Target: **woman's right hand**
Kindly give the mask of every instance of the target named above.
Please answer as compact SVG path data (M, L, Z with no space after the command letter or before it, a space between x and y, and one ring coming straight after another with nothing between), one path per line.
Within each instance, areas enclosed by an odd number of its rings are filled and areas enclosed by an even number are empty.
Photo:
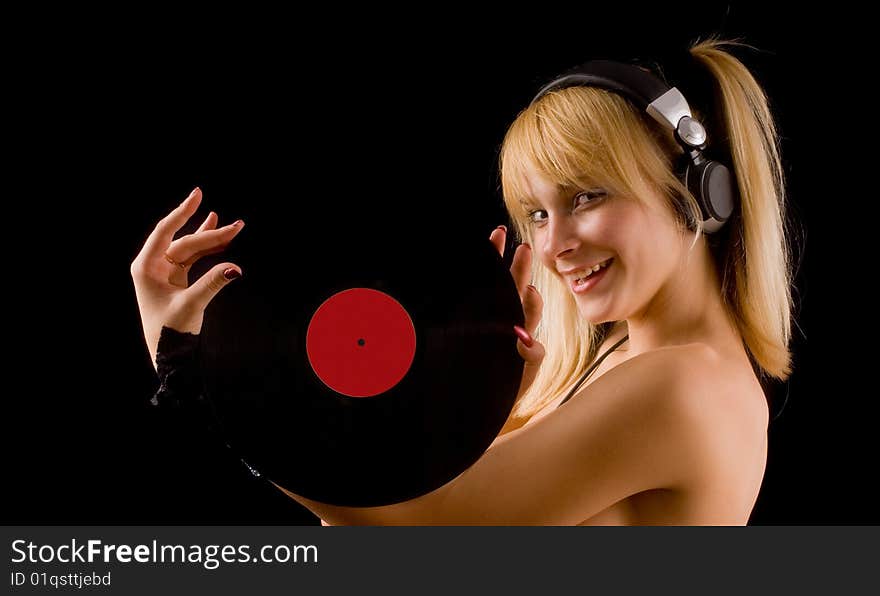
M188 287L188 272L191 266L203 256L223 251L244 226L242 219L217 229L218 216L211 211L196 232L174 239L174 234L183 227L198 209L202 196L201 190L197 187L182 203L157 224L130 268L135 287L145 338L152 362L156 367L156 353L162 327L166 326L177 331L200 334L204 310L216 294L231 281L241 276L241 269L233 263L219 263Z
M530 284L532 251L528 244L520 244L517 248L511 263L510 272L513 278L523 306L525 328L515 327L514 331L519 338L517 342L517 350L525 362L522 380L519 392L520 396L531 384L539 370L545 354L545 348L541 343L534 339L533 335L542 318L543 302L541 295L535 287ZM490 235L490 240L503 258L507 231L505 226L499 226Z

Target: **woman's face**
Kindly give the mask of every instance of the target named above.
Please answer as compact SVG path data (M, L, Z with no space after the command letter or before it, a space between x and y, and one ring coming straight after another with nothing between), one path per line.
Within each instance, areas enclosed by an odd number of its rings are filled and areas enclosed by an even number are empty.
M664 286L674 282L679 269L685 244L672 216L659 195L642 200L612 193L604 188L562 188L539 177L533 177L528 180L532 196L538 204L529 209L535 254L547 268L561 279L574 296L581 315L594 324L642 316ZM589 268L598 264L602 267L588 276Z

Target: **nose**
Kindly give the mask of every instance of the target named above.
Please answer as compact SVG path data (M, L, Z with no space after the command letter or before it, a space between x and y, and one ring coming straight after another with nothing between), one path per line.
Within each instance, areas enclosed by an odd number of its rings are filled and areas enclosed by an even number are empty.
M574 224L569 217L551 217L547 223L547 227L542 248L545 258L549 263L560 258L564 258L566 255L575 251L579 245L580 241L576 233Z

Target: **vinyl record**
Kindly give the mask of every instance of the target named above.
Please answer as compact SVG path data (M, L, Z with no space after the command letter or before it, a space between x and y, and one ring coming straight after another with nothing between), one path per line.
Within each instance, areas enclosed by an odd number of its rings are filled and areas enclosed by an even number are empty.
M523 325L523 312L513 280L499 255L485 237L428 247L413 236L384 236L387 240L361 244L356 252L324 251L293 268L286 260L250 255L243 279L224 289L206 311L201 351L207 391L232 449L267 479L293 492L318 501L346 506L375 506L403 501L433 491L462 473L485 452L510 414L524 366L517 352L513 325Z

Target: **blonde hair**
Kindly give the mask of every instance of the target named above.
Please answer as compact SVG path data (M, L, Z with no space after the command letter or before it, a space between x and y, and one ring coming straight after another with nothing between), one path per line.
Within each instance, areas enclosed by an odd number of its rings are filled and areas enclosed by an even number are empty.
M709 123L692 107L693 114L707 126L711 148L727 151L740 190L740 202L731 219L710 243L722 283L722 298L735 321L758 377L785 380L790 374L792 258L788 243L784 181L776 128L763 90L743 63L723 48L740 42L713 37L692 43L689 53L716 82L715 119ZM661 189L684 234L690 221L700 220L698 203L674 171L683 151L670 133L649 120L631 103L614 93L592 87L571 87L548 94L521 112L508 130L500 152L500 170L504 202L519 239L531 244L533 240L524 203L530 203L526 179L530 172L537 172L549 182L588 189L591 181L599 181L612 192L641 198L657 195L645 189ZM512 417L528 417L573 386L614 324L610 322L594 325L580 317L573 296L563 282L537 259L533 259L532 281L544 298L544 312L535 337L545 345L546 355L536 379L515 405ZM718 131L708 126L717 121ZM698 227L693 242L701 235Z

